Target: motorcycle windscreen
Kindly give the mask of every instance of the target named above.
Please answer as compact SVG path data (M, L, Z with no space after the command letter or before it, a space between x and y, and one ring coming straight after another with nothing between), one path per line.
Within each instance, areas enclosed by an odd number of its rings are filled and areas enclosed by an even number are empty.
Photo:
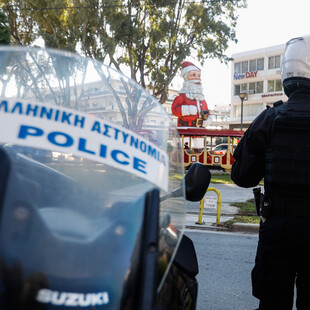
M90 162L81 167L80 176L74 170L75 178L88 179L88 184L82 184L68 176L70 168L63 163L63 167L58 170L40 164L18 153L8 152L1 148L2 157L8 156L9 170L1 216L0 252L2 260L1 273L7 275L3 278L4 294L1 306L7 309L20 309L17 304L28 289L26 302L30 304L43 303L50 307L73 306L118 309L126 279L126 275L135 263L134 259L139 257L139 234L143 219L144 199L143 195L136 200L129 199L119 200L110 204L109 198L103 185L101 191L93 182L93 174L97 174L96 181L97 185L107 183L102 174L103 167ZM129 176L113 168L108 172L110 185L115 181L115 174L125 179ZM127 189L123 188L121 194L114 193L124 197ZM142 182L139 186L145 190L146 184Z
M0 48L0 94L0 136L1 178L0 255L1 261L0 306L10 309L26 303L31 306L38 303L51 309L72 306L96 309L119 309L124 288L130 270L137 270L146 193L157 187L165 195L180 186L183 175L178 134L169 117L160 104L141 87L114 70L98 62L66 53L36 49L12 48ZM160 234L159 238L160 266L159 286L163 281L183 232L185 215L183 196L162 201L160 207ZM181 159L179 164L171 165L169 160L172 155Z

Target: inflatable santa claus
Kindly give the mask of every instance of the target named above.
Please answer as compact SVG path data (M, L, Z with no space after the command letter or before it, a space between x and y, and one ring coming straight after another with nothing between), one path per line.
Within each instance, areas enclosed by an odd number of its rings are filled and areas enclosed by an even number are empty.
M179 94L174 100L172 104L172 114L178 117L178 126L202 127L206 127L208 122L207 121L209 114L208 106L204 96L203 91L201 84L201 70L191 62L185 61L187 62L183 62L182 67L181 74L184 79L184 83L182 88L179 92Z

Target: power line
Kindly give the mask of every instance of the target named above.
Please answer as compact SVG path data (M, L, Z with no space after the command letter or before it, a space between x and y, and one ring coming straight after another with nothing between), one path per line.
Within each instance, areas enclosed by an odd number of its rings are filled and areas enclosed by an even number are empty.
M21 8L11 5L5 5L1 8L6 9L10 9L24 11L48 10L59 10L80 9L92 9L96 8L99 9L99 7L94 6L71 6L55 7L51 7L31 8ZM185 1L184 4L204 4L211 3L213 2L217 4L218 0L206 0L201 2L189 1ZM130 5L120 4L117 4L113 5L106 5L100 6L100 8L124 8L129 6ZM243 1L241 0L223 0L223 2L231 2L231 3ZM149 6L160 6L156 3L151 3L153 4L143 4L139 6L142 6L144 5Z
M35 8L20 8L9 5L10 6L5 6L2 8L6 9L10 9L23 11L27 11L46 10L58 10L75 9L93 9L97 7L93 6L73 6L67 7L69 6L63 7L53 7ZM104 6L100 8L124 7L121 5L110 5L108 6Z

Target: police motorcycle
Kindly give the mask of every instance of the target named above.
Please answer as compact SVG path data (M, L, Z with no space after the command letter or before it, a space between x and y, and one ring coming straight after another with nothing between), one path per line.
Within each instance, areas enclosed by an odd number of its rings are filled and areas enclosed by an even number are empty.
M170 164L170 156L181 156L180 139L171 119L159 103L141 87L120 73L99 62L65 52L44 49L0 47L0 292L0 310L32 309L196 309L198 263L192 241L184 235L185 217L184 198L193 201L201 201L210 181L210 171L203 165L193 165L184 178L183 166Z

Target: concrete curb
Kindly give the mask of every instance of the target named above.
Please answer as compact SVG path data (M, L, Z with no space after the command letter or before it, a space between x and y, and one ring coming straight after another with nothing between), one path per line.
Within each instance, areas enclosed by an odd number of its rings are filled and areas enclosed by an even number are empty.
M204 224L200 225L199 224L195 225L186 225L186 229L200 230L213 231L230 231L229 229L225 227L221 227L209 225Z
M228 228L224 226L216 226L216 214L206 212L204 215L203 220L201 224L198 223L198 214L195 212L187 212L186 219L185 228L189 229L200 230L223 231L239 232L258 233L259 229L259 224L247 223L243 223L239 222L232 224L232 227ZM236 214L223 213L225 214L221 214L221 219L220 223L226 222L228 220L233 218Z
M186 229L200 230L209 231L229 232L235 232L254 233L258 233L259 231L259 224L243 223L234 223L231 228L224 227L220 226L215 226L206 224L198 225L200 224L194 225L186 225Z
M241 231L254 232L258 232L259 230L259 224L249 223L234 223L232 226L232 230L235 231Z

